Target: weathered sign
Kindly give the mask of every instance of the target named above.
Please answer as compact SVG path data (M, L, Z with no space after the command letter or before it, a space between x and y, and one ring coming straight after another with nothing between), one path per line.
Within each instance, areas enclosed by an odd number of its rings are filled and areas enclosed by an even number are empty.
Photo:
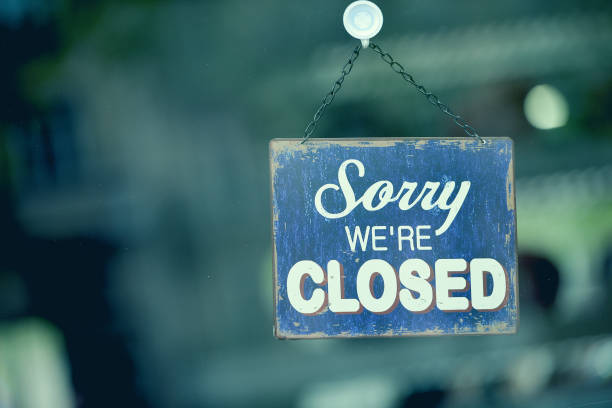
M280 338L299 338L514 333L518 322L515 197L513 174L513 144L510 138L488 138L486 144L466 138L433 138L401 139L313 139L302 145L299 139L274 139L270 143L273 224L275 335Z

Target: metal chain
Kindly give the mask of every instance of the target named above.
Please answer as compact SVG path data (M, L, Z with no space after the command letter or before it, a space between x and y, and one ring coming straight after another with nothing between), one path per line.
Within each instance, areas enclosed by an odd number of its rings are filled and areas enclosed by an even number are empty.
M423 86L417 83L412 75L405 71L404 67L393 58L390 54L385 52L376 44L370 42L369 47L375 52L380 55L381 59L390 66L392 70L398 74L407 82L413 86L426 97L429 102L445 114L452 118L455 123L468 135L475 138L483 144L487 143L468 122L459 115L453 112L447 105L443 104L437 96L429 91ZM313 118L307 126L304 132L304 136L301 144L305 143L311 136L314 132L319 121L322 117L326 109L333 101L336 95L340 90L346 77L350 74L362 48L360 43L354 50L348 61L342 69L341 75L335 82L331 90L323 99L321 104L315 113Z
M412 75L405 71L404 67L399 63L395 61L393 57L388 53L384 52L379 46L371 42L370 41L369 48L379 54L382 60L390 66L392 70L398 74L407 82L416 88L421 93L425 96L430 103L438 108L445 114L452 118L455 123L468 135L477 139L483 144L487 143L466 120L459 115L454 113L447 105L443 104L437 96L429 91L424 87L416 82Z
M307 126L304 132L304 136L301 144L305 143L312 135L319 121L323 115L326 109L333 101L336 95L340 90L346 77L349 75L353 68L355 62L359 56L362 47L360 43L353 51L352 55L342 69L340 77L335 82L331 90L323 99L321 104L315 113L313 118Z

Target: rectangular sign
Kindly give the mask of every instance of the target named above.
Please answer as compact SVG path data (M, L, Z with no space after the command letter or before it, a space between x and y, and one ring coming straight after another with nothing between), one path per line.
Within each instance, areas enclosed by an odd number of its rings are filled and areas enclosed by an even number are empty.
M274 268L275 335L280 338L301 338L515 333L518 322L516 228L512 140L508 138L486 138L487 144L464 138L392 139L312 139L302 145L300 139L275 139L270 142Z

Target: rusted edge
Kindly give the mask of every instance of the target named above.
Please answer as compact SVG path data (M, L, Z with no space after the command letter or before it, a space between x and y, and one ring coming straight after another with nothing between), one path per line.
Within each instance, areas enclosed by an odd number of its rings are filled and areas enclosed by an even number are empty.
M286 337L281 334L278 326L277 311L278 296L277 267L277 257L275 229L274 204L274 183L275 175L274 156L276 139L271 139L268 146L269 148L270 184L270 208L272 251L272 271L273 277L272 281L273 291L273 333L276 338L281 339L286 339Z
M509 165L511 169L508 174L508 177L511 177L512 189L513 210L514 218L513 216L514 226L514 253L515 263L514 280L515 278L514 286L515 312L516 316L513 334L517 334L520 323L520 312L519 289L519 274L518 251L517 219L516 192L514 157L514 143L513 139L506 137L505 139L510 142L510 161Z

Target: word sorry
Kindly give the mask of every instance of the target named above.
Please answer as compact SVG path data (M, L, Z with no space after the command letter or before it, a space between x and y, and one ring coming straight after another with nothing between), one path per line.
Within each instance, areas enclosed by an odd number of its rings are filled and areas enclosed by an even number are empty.
M394 196L394 185L388 180L377 181L370 186L359 199L356 199L354 191L346 175L346 168L350 163L357 167L359 177L365 177L365 168L361 161L354 159L349 159L341 163L338 172L338 184L326 184L319 188L315 196L315 208L323 216L330 219L342 218L349 214L360 204L368 211L376 211L384 207L391 202L399 201L398 205L401 210L409 210L420 201L422 209L428 211L437 207L441 210L448 211L445 221L434 233L438 236L445 232L450 226L461 208L470 188L470 181L462 181L454 199L449 203L450 197L455 189L455 181L446 182L438 198L434 202L434 197L440 186L440 182L426 181L419 194L411 201L413 195L417 189L418 183L404 181ZM329 213L322 204L322 194L329 189L336 191L341 190L346 203L345 209L338 213ZM376 196L379 202L374 204Z
M435 263L435 289L430 283L434 278L434 274L431 268L423 259L408 259L401 264L398 274L388 262L380 259L367 260L359 269L356 278L357 299L345 298L343 266L336 260L328 261L327 272L314 261L304 260L297 262L289 271L287 281L287 293L289 301L295 310L305 315L316 315L325 311L327 306L331 312L341 314L359 314L365 309L376 314L388 314L400 303L411 313L426 313L432 310L435 304L439 310L446 312L466 312L475 309L481 311L498 311L506 305L509 293L508 276L502 265L496 260L489 258L477 258L468 263L463 259L439 259ZM310 298L305 299L304 286L307 277L320 286L327 284L327 293L321 288L315 288ZM381 297L375 297L373 286L377 275L382 278L384 285ZM470 285L464 277L453 275L469 273L471 286L471 301L465 297L451 295L455 292L468 292ZM492 278L493 285L491 293L487 293L487 274Z

